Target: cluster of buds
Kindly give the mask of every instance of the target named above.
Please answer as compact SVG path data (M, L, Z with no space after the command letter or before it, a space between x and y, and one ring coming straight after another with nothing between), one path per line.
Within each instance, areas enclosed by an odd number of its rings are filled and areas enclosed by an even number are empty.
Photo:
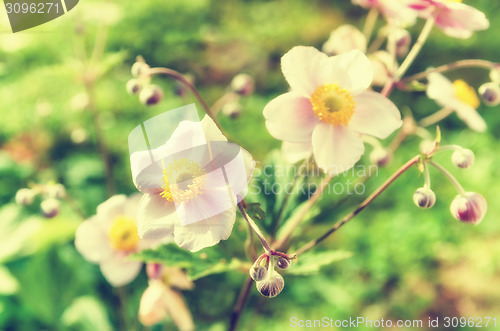
M240 101L241 97L250 96L254 91L255 85L254 80L251 76L245 73L241 73L234 76L229 86L230 91L223 96L219 101L220 103L219 105L223 114L228 117L234 119L238 117L241 113L242 107Z
M459 192L459 193L453 200L450 206L450 212L454 218L462 222L472 224L479 224L485 216L487 209L487 203L483 196L474 192L466 192L452 175L444 168L432 162L429 163L433 165L445 175L452 182ZM423 163L424 169L425 183L424 187L417 189L413 196L413 200L416 205L421 208L431 208L436 203L436 195L430 188L430 180L425 159ZM435 150L455 149L452 155L452 163L459 168L464 169L471 167L474 163L475 159L474 153L469 149L463 148L459 146L444 146ZM424 149L429 150L429 147Z
M33 204L37 196L41 196L42 200L40 204L41 214L48 218L53 218L60 212L60 200L64 198L66 194L64 186L58 183L50 183L48 184L37 184L30 188L22 188L17 191L15 198L16 203L26 206Z
M161 88L157 85L150 83L150 76L148 72L150 68L150 66L144 62L143 58L138 58L131 68L131 73L134 78L131 79L127 82L126 87L127 92L132 95L138 95L140 102L145 105L150 106L158 104L163 98L163 92Z
M250 269L249 273L251 278L256 282L256 286L259 292L264 296L271 298L276 296L284 289L284 278L274 269L287 270L291 265L291 260L295 257L283 253L275 252L262 254L255 262Z

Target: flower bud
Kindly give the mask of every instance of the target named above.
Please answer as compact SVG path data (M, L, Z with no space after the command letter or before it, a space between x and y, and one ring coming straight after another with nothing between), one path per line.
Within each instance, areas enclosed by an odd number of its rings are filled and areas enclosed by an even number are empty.
M250 75L242 73L237 75L232 79L232 80L230 85L232 90L236 93L243 96L247 96L253 93L254 89L254 81L253 79Z
M428 154L432 152L435 147L436 143L435 141L431 140L424 140L420 143L419 148L421 152L421 153Z
M370 154L370 161L374 164L381 167L385 166L390 163L391 159L392 159L391 155L386 149L382 148L375 148Z
M143 88L139 95L139 98L140 102L148 106L155 105L161 101L163 97L163 92L159 86L155 85L150 85L144 88Z
M256 283L256 286L260 293L265 296L271 298L276 296L283 290L284 286L284 281L283 277L279 274L275 272L272 277L270 277Z
M487 209L487 203L483 196L477 193L471 192L466 192L465 195L457 195L452 202L450 208L451 213L454 218L462 222L476 225L480 223L484 217L486 213Z
M147 263L146 266L146 272L148 276L149 279L156 279L160 277L161 276L162 266L161 264L155 263Z
M142 89L142 85L140 81L139 80L134 78L135 79L130 79L126 84L126 89L128 93L132 95L134 94L138 94Z
M392 75L395 70L396 66L391 55L385 51L378 51L368 55L371 62L373 70L373 79L372 84L376 86L383 86Z
M291 264L291 261L289 259L280 256L277 260L276 262L276 266L279 268L284 270L289 268Z
M32 189L27 188L23 188L19 190L18 190L16 194L15 199L16 203L22 205L28 205L32 204L34 200L35 194Z
M334 55L343 53L351 50L358 49L362 51L362 52L366 52L367 42L366 38L362 32L352 25L345 24L332 31L329 38L323 45L322 50L326 53L330 55Z
M471 167L474 163L475 159L475 156L473 152L469 149L462 148L457 150L452 154L452 161L454 165L460 168L467 168Z
M238 117L241 113L241 106L239 102L237 101L231 101L227 103L222 107L222 113L227 116L234 119Z
M265 267L261 266L252 266L250 269L249 274L251 278L255 281L262 281L267 275L267 270Z
M141 61L137 61L132 65L131 72L132 76L137 77L139 77L145 74L150 68L150 66L145 63Z
M480 96L484 103L488 106L495 106L499 104L500 104L500 86L496 83L490 82L488 82L483 84L479 87L478 92Z
M63 185L59 183L56 184L48 185L47 189L46 189L48 196L52 198L61 199L65 197L66 193L65 189Z
M406 55L408 53L410 44L411 44L411 36L409 32L407 30L403 29L396 29L394 33L394 37L396 41L396 53L397 57L402 57Z
M60 205L59 200L58 200L54 198L49 198L41 202L41 209L42 213L45 217L50 218L54 217L59 213L60 209Z
M415 192L413 196L413 200L415 204L416 205L421 208L429 208L433 207L436 201L436 197L434 192L430 189L426 187L421 187L423 188L418 188Z

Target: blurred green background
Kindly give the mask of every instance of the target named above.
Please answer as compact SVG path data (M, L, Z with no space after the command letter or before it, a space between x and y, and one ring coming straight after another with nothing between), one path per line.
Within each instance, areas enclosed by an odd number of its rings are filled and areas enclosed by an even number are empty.
M136 317L140 295L148 283L144 273L125 289L127 302L121 306L117 292L104 281L97 266L86 262L73 248L74 232L83 219L65 203L59 216L48 220L39 215L39 200L29 207L18 206L14 199L17 190L32 183L60 182L86 216L94 215L96 206L107 198L106 177L96 138L95 120L102 129L114 173L114 192L129 194L135 192L129 169L127 135L140 122L170 109L196 101L191 95L178 96L174 81L157 77L152 81L163 88L165 96L161 104L148 108L124 90L137 55L142 55L151 66L165 66L193 76L195 85L210 105L227 92L230 81L237 73L246 72L255 78L255 94L240 99L241 115L235 119L220 113L218 118L229 138L243 146L260 162L281 162L274 151L281 143L270 136L265 128L262 110L267 102L288 89L279 67L280 57L294 45L322 46L331 30L346 22L362 28L366 11L346 1L308 1L155 0L83 1L64 17L25 32L11 34L5 11L0 13L0 317L0 330L120 330L119 311L123 311L130 330L141 329ZM482 193L489 203L487 216L479 227L462 224L452 218L448 207L456 193L453 188L439 173L430 172L438 201L432 210L419 210L412 202L413 191L424 183L413 168L386 191L383 196L344 228L316 249L320 252L339 250L353 254L308 276L285 276L285 289L276 299L263 299L254 288L239 326L244 330L288 330L290 317L301 319L319 319L325 316L337 319L362 316L373 319L426 319L430 317L497 317L500 325L500 233L498 197L500 172L500 118L498 107L478 109L488 124L488 132L480 134L467 129L454 115L441 123L444 144L457 144L476 151L476 163L472 169L462 170L453 167L446 152L435 157L455 175L467 190ZM492 25L467 40L452 39L435 29L409 73L466 58L481 58L499 62L500 3L495 0L467 1L486 13ZM246 277L244 273L230 272L197 280L195 290L184 293L199 330L225 330L240 288ZM346 199L332 194L323 198L292 243L293 248L319 235L335 221L349 212L365 197L355 195ZM419 138L409 137L395 155L392 163L367 182L366 194L374 190L401 164L418 152ZM402 110L408 105L419 119L439 108L422 93L394 92L391 97ZM461 77L476 88L488 79L488 71L478 69L453 71L448 77ZM262 227L267 229L283 196L249 196L249 200L262 202L268 216ZM231 238L222 246L240 251L246 234L242 222L236 224ZM409 29L415 41L423 22ZM168 330L176 328L169 322L152 330ZM284 212L287 217L303 197ZM94 56L95 61L89 65L84 59ZM354 180L342 177L338 181Z

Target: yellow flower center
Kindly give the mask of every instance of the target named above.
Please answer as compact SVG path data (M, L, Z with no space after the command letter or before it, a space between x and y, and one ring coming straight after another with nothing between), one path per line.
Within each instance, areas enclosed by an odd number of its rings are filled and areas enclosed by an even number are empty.
M462 3L462 0L448 0L446 1L451 2Z
M137 228L134 219L126 216L117 216L114 220L109 231L108 236L112 247L117 250L126 251L132 251L136 249L139 239L137 232Z
M317 89L311 95L310 100L314 112L319 119L324 122L335 125L347 125L349 122L354 112L355 104L352 94L346 89L341 88L336 84L324 84L316 88Z
M166 185L160 195L168 201L174 201L178 204L184 203L192 199L201 194L206 182L206 172L198 162L183 158L174 161L163 170L163 179ZM167 177L168 175L176 184L169 185Z
M480 102L480 101L474 89L465 82L466 81L460 80L455 80L453 83L455 94L459 100L469 105L475 109L479 108Z

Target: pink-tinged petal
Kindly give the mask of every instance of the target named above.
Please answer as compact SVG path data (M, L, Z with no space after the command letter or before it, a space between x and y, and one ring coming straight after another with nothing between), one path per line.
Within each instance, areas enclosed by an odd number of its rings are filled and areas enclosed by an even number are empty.
M206 247L214 246L221 240L226 240L230 235L234 224L236 212L236 208L231 208L220 214L205 220L184 226L176 225L174 232L174 237L175 241L180 247L188 250L194 252L198 251Z
M313 112L310 100L294 92L290 92L281 95L270 101L265 107L263 113L266 120L266 126L271 135L277 139L294 142L304 142L310 140L314 126L320 121Z
M340 87L348 89L351 93L356 94L368 88L373 80L373 70L371 62L365 54L359 50L356 49L330 58L333 68L336 68L336 72L342 72L344 77L330 77L326 83L337 83Z
M144 291L141 297L138 316L141 323L146 326L151 326L156 324L164 320L167 316L167 311L166 307L162 304L162 298L165 294L166 288L165 284L159 279L150 279L148 287Z
M439 104L443 106L448 104L456 99L455 90L452 83L446 77L439 73L432 73L428 75L428 83L426 91L428 97L435 100Z
M471 129L478 132L483 132L487 130L487 125L483 118L482 118L474 108L464 103L458 101L451 105L450 105L455 111L458 117Z
M87 260L94 263L99 263L99 262L110 258L113 254L113 250L110 245L108 236L105 229L94 217L83 222L76 231L75 238L75 245L80 254Z
M173 232L174 226L178 221L175 211L175 207L174 203L156 195L145 194L140 202L137 218L137 223L138 233L141 238L148 239L157 239L168 238Z
M281 63L282 71L293 92L305 97L311 95L318 86L323 84L323 76L325 71L329 66L328 56L326 54L319 51L315 47L296 46L282 56Z
M143 193L152 194L161 192L162 188L165 184L163 171L164 169L157 163L153 163L146 168L141 171L133 180L134 184L139 191Z
M484 13L472 7L462 3L448 3L445 5L449 8L440 12L436 19L436 25L442 29L444 33L452 37L461 38L465 39L470 37L474 31L487 29L490 24Z
M168 313L180 331L192 331L196 329L193 322L192 316L184 300L183 296L179 292L167 287L162 298L163 305L167 308Z
M310 141L303 143L297 143L283 142L282 147L282 153L285 160L290 163L295 163L310 157L312 153L312 145Z
M97 216L99 217L99 221L102 221L105 226L108 227L110 226L116 216L124 215L125 211L125 207L127 202L127 197L124 195L115 195L99 205L97 208Z
M344 126L338 126L321 123L315 129L312 138L312 145L315 161L322 170L332 175L337 174L352 168L362 155L364 151L364 146L358 134Z
M202 128L205 135L207 141L227 141L227 139L222 133L212 119L207 115L205 115L201 122Z
M142 262L138 261L127 260L125 256L116 255L111 258L100 263L100 268L103 275L110 285L116 287L124 286L134 280L139 273L142 266Z
M367 90L355 96L354 100L356 103L355 111L349 123L349 128L359 133L364 134L371 135L381 139L385 138L397 129L401 127L402 123L400 112L397 108L390 100L379 93Z

